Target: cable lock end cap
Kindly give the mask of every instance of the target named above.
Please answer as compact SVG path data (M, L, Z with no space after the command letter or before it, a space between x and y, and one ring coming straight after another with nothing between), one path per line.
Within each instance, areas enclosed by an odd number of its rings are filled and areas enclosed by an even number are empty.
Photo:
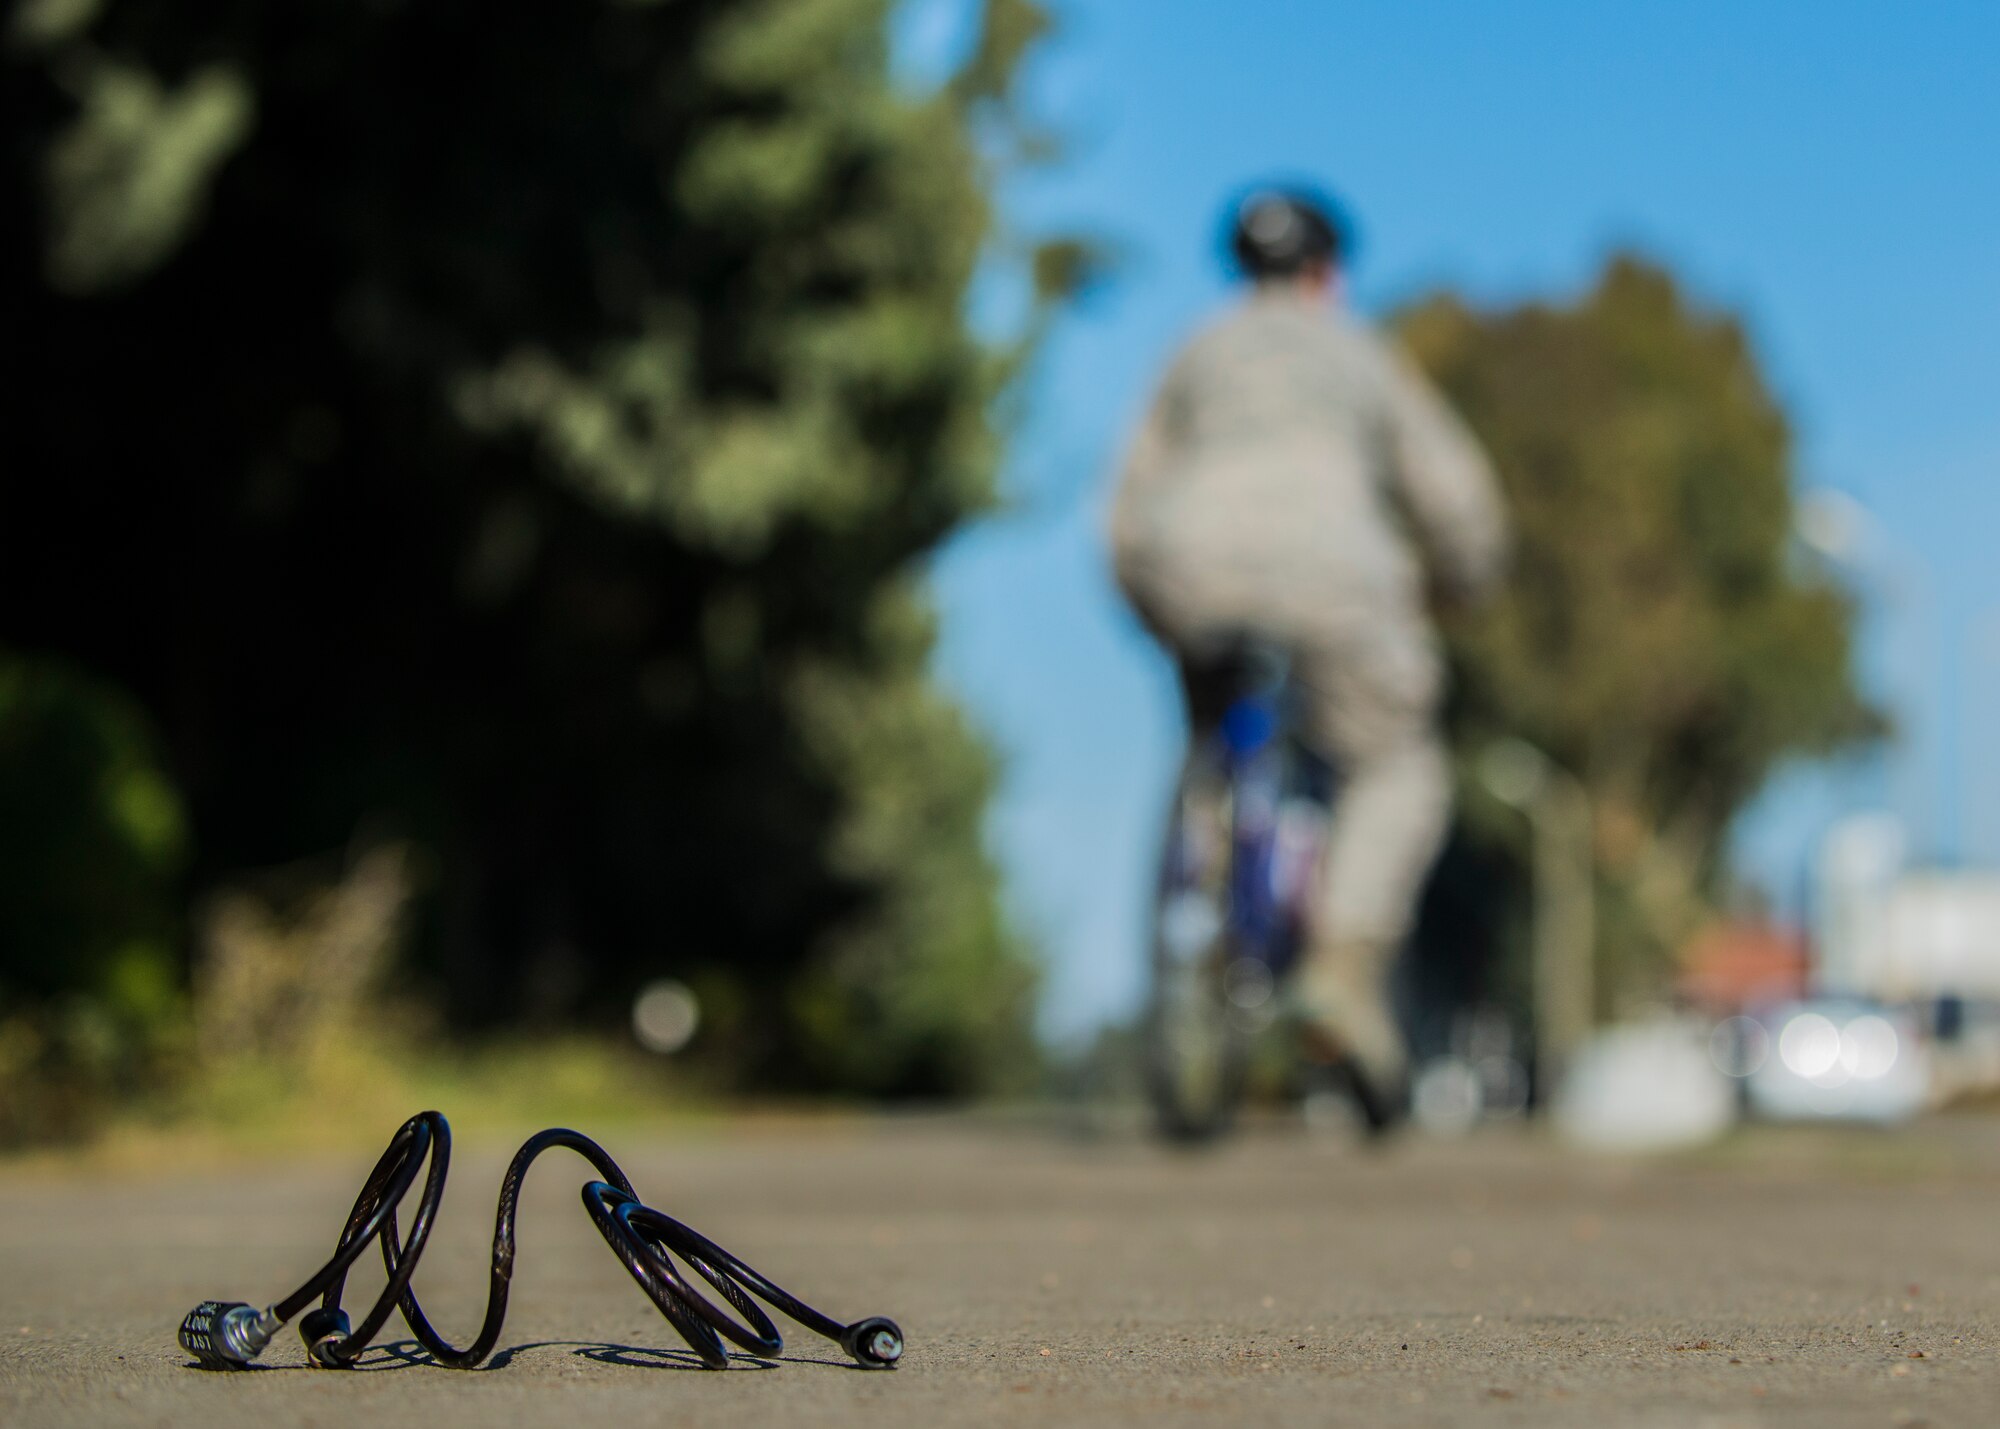
M895 1367L905 1350L902 1332L895 1322L885 1317L868 1317L846 1327L839 1338L843 1348L864 1368L888 1369Z
M214 1369L246 1368L262 1352L283 1322L269 1309L260 1311L243 1302L220 1302L211 1300L200 1303L184 1317L178 1333L179 1344L203 1367Z

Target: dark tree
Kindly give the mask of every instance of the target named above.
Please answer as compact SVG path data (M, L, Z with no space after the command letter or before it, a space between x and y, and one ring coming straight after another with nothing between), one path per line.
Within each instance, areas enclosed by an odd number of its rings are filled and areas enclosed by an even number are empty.
M966 286L995 235L984 190L1007 132L1009 79L1040 18L1023 0L995 0L975 59L936 94L910 94L889 73L886 0L600 0L559 4L45 0L15 6L6 51L5 225L0 234L10 392L0 416L0 642L16 660L59 658L128 692L152 722L192 831L191 891L378 833L407 837L432 855L419 967L462 1023L571 1016L620 1005L642 977L679 974L707 992L718 1044L759 1074L891 1091L969 1089L1025 1061L1032 976L1003 926L978 824L991 777L986 754L925 673L932 632L916 562L989 497L998 443L989 416L1009 359L968 332Z

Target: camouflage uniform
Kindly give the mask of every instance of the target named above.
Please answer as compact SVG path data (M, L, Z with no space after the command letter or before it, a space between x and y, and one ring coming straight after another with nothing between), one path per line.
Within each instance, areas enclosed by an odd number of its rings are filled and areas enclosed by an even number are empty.
M1472 438L1413 367L1367 327L1327 311L1288 286L1271 284L1192 339L1173 361L1127 456L1114 501L1110 532L1119 579L1148 623L1196 670L1205 648L1247 631L1288 646L1306 703L1304 736L1338 765L1345 782L1331 823L1324 904L1297 991L1306 1011L1379 1076L1400 1075L1403 1050L1384 999L1384 963L1406 932L1420 887L1446 830L1450 805L1449 768L1435 728L1443 670L1427 611L1424 571L1411 536L1419 537L1442 584L1476 595L1494 583L1505 558L1506 531L1490 469Z

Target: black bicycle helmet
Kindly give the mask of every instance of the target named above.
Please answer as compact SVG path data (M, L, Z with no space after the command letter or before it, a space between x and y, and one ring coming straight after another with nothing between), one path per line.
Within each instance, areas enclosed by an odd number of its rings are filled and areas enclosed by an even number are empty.
M1291 277L1316 264L1339 261L1348 245L1346 228L1331 202L1303 190L1291 188L1260 188L1250 193L1236 206L1229 243L1230 251L1243 273L1254 280Z

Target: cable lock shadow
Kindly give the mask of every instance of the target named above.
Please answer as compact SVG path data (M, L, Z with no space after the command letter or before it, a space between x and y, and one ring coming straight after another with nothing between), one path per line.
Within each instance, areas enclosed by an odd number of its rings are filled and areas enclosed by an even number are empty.
M523 1352L567 1347L573 1355L599 1363L633 1369L706 1372L713 1368L691 1351L590 1341L540 1341L505 1347L494 1352L478 1372L504 1370ZM371 1345L344 1368L355 1373L374 1373L446 1367L414 1339ZM726 1369L771 1370L787 1363L857 1370L865 1367L842 1361L785 1356L767 1358L738 1353L730 1356ZM304 1364L268 1365L254 1362L234 1367L244 1371L261 1373L311 1370L322 1367L311 1361ZM215 1367L198 1360L188 1360L182 1367L200 1370Z

